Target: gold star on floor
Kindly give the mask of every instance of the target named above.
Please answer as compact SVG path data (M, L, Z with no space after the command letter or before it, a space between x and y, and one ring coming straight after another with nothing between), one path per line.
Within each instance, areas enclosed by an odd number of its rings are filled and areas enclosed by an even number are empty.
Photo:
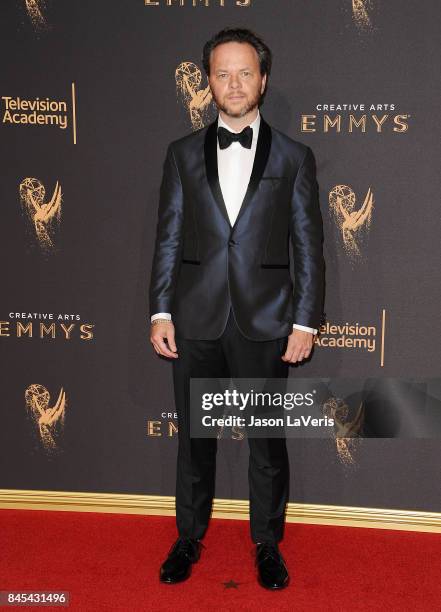
M225 582L223 583L226 589L229 588L233 588L237 589L240 583L236 582L235 581L230 579L228 582Z

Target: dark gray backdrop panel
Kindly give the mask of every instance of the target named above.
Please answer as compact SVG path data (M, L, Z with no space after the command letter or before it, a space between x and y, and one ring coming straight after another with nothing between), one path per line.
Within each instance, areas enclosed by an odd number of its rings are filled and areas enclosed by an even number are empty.
M374 323L380 329L381 308L387 309L387 326L384 367L380 366L379 355L345 349L317 349L311 362L293 370L292 376L431 377L439 376L440 288L437 276L440 257L439 171L440 147L438 112L440 57L438 45L439 3L434 0L419 5L392 0L374 2L372 30L362 31L351 16L351 1L287 0L252 0L251 8L239 8L226 0L226 6L172 6L145 7L142 1L112 2L97 0L86 3L63 0L47 2L48 31L36 32L20 2L9 1L0 8L2 72L0 80L1 96L70 98L71 81L76 83L78 144L73 146L71 135L56 128L0 125L2 228L2 292L0 320L8 321L8 312L80 313L82 322L95 324L93 341L27 338L0 337L2 383L1 488L98 491L173 495L177 440L147 436L147 421L164 420L162 412L174 412L170 365L156 357L148 343L147 293L163 158L168 142L191 131L188 113L176 96L174 72L180 61L192 61L200 67L203 42L224 25L243 25L257 30L274 50L274 67L262 112L269 123L311 146L316 156L326 237L327 286L326 311L329 321ZM365 440L358 449L354 466L343 465L330 441L291 441L291 500L301 502L439 510L439 442L432 440ZM316 103L395 103L395 114L409 114L407 133L375 132L371 123L366 133L301 133L300 115L313 113ZM63 189L63 215L57 255L46 258L28 243L19 207L18 184L27 176L39 177L49 193L58 179ZM345 257L328 206L328 193L336 184L349 184L360 199L370 186L375 196L375 211L365 261L352 266ZM46 385L53 400L62 386L69 400L62 454L49 458L35 443L25 412L24 391L32 382ZM227 439L220 444L216 496L226 498L247 498L247 444Z

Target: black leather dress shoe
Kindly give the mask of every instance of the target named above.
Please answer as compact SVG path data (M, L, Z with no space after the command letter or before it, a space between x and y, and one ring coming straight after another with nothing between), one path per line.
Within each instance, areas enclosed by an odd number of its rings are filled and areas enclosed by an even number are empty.
M289 582L289 575L283 558L276 543L270 542L264 542L256 545L256 564L258 572L258 582L265 588L274 590L283 588L287 586Z
M172 546L165 561L160 568L160 581L164 583L176 583L185 580L190 576L192 564L199 560L200 554L200 550L203 545L199 540L186 537L179 537Z

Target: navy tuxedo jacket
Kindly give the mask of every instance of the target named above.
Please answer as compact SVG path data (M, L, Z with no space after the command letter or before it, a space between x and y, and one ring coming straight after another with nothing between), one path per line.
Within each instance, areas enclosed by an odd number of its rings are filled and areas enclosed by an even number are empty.
M323 314L324 285L323 232L314 157L310 148L273 128L261 116L261 120L253 169L246 194L234 225L230 223L219 182L217 164L217 119L208 126L170 143L166 154L160 191L157 230L150 285L150 315L161 312L171 313L177 335L189 339L215 339L220 337L225 327L231 305L240 330L248 339L264 341L291 335L293 323L318 328ZM294 280L290 276L289 240L292 244L294 261Z

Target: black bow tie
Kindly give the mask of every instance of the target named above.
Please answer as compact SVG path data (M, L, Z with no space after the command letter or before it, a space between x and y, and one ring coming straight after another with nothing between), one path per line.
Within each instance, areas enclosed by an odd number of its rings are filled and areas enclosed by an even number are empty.
M237 141L244 147L251 150L253 135L253 129L249 126L245 127L240 133L235 133L228 130L221 126L222 127L218 127L218 137L220 149L224 149L230 146L232 142Z

